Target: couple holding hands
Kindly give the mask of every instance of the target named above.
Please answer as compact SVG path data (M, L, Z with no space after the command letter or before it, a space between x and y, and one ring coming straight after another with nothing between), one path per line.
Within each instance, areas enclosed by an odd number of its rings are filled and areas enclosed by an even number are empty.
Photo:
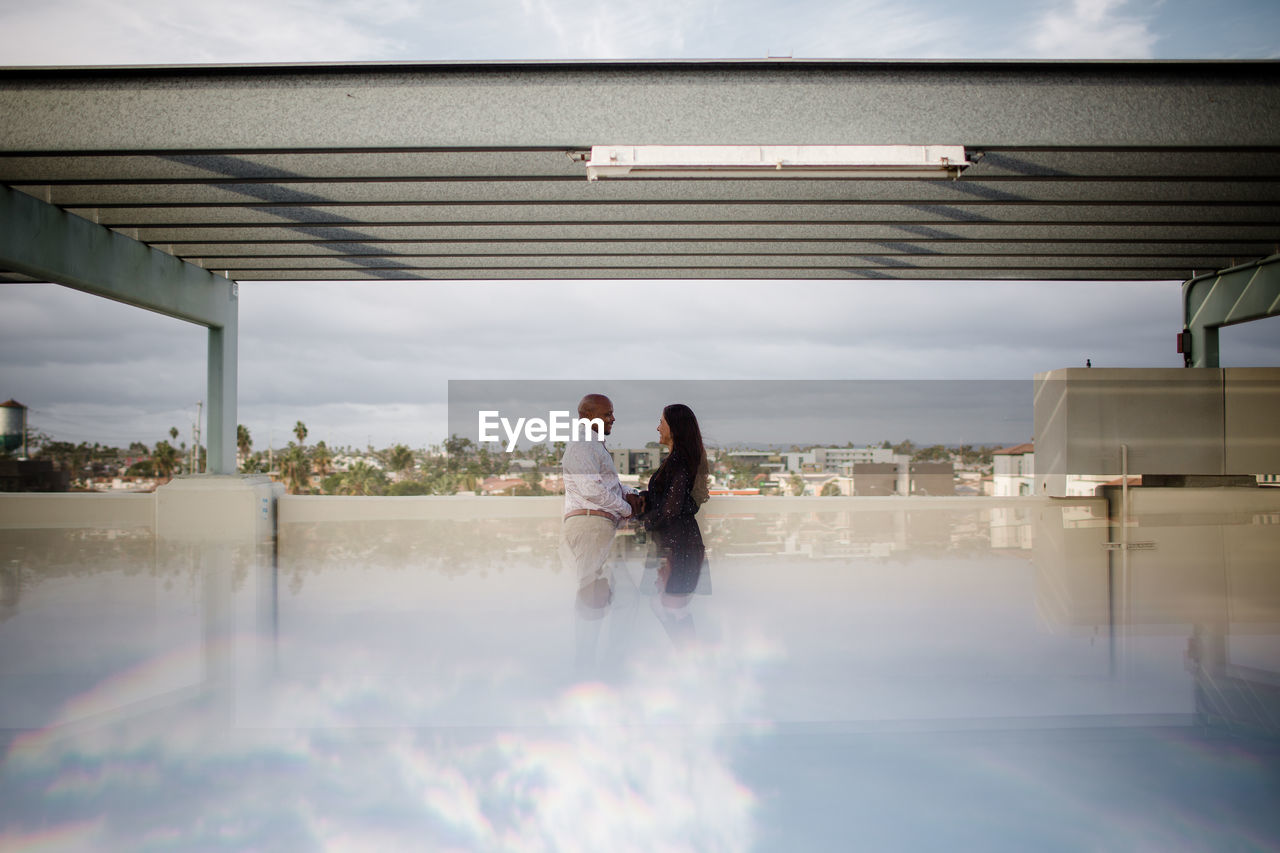
M635 519L653 533L658 547L660 584L667 595L683 595L693 592L705 552L695 516L700 505L708 499L708 464L697 419L687 405L676 403L664 407L658 426L659 441L671 451L650 479L648 489L640 492L622 485L603 437L589 431L586 439L569 443L562 458L565 494L561 557L578 570L579 598L590 606L602 607L611 598L611 587L604 568L617 527L626 519ZM603 421L605 437L610 434L615 419L612 401L602 394L588 394L578 404L578 417Z

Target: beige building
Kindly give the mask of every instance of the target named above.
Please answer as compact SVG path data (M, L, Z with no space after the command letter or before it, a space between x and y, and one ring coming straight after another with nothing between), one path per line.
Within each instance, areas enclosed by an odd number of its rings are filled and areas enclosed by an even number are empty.
M995 497L1027 496L1035 494L1034 469L1034 445L1030 442L994 450L992 479Z

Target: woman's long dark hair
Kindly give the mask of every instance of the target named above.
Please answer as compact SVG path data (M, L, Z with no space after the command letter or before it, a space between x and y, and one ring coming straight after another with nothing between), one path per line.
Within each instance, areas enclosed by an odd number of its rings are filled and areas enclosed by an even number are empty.
M672 451L660 467L680 465L688 470L691 482L696 480L700 468L705 467L705 451L697 418L686 404L674 403L664 407L663 416L670 430L672 439Z

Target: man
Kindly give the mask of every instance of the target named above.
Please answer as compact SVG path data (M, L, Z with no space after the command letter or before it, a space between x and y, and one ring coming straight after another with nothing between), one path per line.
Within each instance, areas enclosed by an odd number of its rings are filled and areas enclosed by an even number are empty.
M594 429L588 430L585 438L568 444L561 460L565 493L561 549L562 561L577 571L580 603L589 608L603 608L611 599L611 585L604 568L618 524L640 510L640 496L620 483L611 455L604 445L604 437L610 434L614 419L613 405L607 396L588 393L578 404L578 417L588 419L599 419L603 425L603 436Z

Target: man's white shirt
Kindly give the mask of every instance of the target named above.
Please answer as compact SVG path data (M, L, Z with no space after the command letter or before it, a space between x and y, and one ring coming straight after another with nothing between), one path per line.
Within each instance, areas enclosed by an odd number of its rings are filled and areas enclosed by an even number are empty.
M567 446L561 461L565 493L564 513L586 509L602 510L620 518L631 516L631 509L624 496L635 491L621 485L612 458L602 439L591 439L570 442Z

